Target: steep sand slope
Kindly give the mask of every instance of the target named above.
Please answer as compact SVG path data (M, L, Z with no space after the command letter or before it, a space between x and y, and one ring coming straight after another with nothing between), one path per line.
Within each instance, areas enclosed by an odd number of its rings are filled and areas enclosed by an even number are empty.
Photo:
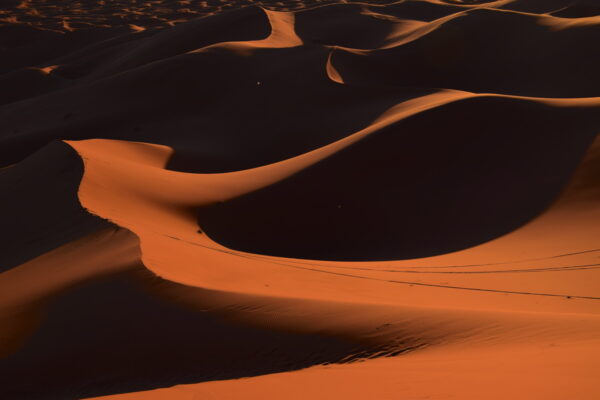
M170 254L171 264L159 274L171 273L170 280L183 279L175 274L189 258L209 262L225 275L221 280L211 282L205 268L201 274L188 267L185 278L188 283L197 276L197 285L226 286L230 292L263 291L263 295L241 298L225 293L212 297L213 304L224 302L236 308L230 318L306 332L327 332L334 335L354 335L398 349L403 347L422 349L390 361L371 361L347 367L318 368L297 374L274 375L263 378L179 387L173 389L128 396L122 398L191 398L195 397L235 398L242 393L249 398L290 396L296 398L362 397L368 394L383 398L429 396L449 399L457 393L467 397L522 398L538 397L561 399L572 395L586 399L596 397L595 377L598 323L594 299L578 299L578 295L598 293L597 280L581 271L590 268L593 273L597 250L588 247L597 236L594 214L599 210L581 203L594 199L593 181L588 175L597 168L597 144L592 149L558 202L543 216L527 226L493 242L455 254L428 259L381 263L329 263L269 258L257 259L252 255L219 249L217 243L210 244L214 254L189 248L192 243L172 240L169 253L156 250L162 241L176 238L154 238L140 226L130 225L144 239L153 241L145 252L149 257L145 264L152 267L167 262L159 254ZM440 271L457 274L454 285L471 285L475 292L438 287L435 278L423 278L425 273ZM485 288L496 285L503 291L518 286L548 291L505 294L486 293ZM303 299L292 299L282 302L271 296L279 290L284 297L300 292ZM216 262L227 254L251 260L241 263ZM318 272L336 272L344 268L343 276L335 275L326 279L313 276ZM391 281L399 276L417 273L416 282ZM489 394L489 386L505 381L511 382ZM304 271L281 273L282 267L301 267ZM106 142L113 157L118 152L115 143ZM459 261L474 264L448 266L439 264ZM329 301L314 303L305 299L310 296ZM375 281L363 282L354 278L367 275ZM532 260L517 260L524 253L531 255ZM555 385L548 385L548 379L558 379L562 379ZM526 277L503 279L502 274ZM87 148L98 151L103 147L96 144ZM575 253L555 254L570 248ZM237 308L240 303L250 308L242 311ZM186 176L196 180L199 188L200 176ZM252 266L250 277L242 272ZM564 230L548 229L559 224ZM494 279L481 279L488 272ZM161 182L178 182L176 177ZM161 188L157 192L175 192ZM231 273L232 266L242 267ZM79 142L79 152L86 148ZM436 290L426 290L430 283ZM208 244L196 241L195 246ZM235 283L227 277L236 276Z
M327 1L264 3L264 8L233 2L79 2L59 7L43 0L30 0L7 6L1 29L12 39L2 42L4 90L0 98L0 176L3 249L0 264L0 397L11 399L113 398L118 399L227 398L504 398L596 399L600 394L597 378L600 323L600 184L600 81L594 41L600 34L600 20L592 2L559 0L447 1L430 0L345 4Z

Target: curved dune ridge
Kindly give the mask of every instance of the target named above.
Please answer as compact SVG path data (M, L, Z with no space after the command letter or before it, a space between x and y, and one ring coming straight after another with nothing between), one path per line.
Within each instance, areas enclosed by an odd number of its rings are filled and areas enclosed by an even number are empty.
M532 0L278 1L80 1L62 5L48 0L11 1L0 7L0 175L3 250L0 256L0 396L4 399L280 399L397 398L468 399L598 399L600 313L600 61L593 45L600 34L600 10L592 0Z

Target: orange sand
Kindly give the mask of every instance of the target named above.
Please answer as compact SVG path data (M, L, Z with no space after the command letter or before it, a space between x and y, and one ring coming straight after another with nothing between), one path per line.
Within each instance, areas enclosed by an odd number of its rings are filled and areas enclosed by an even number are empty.
M490 2L410 0L384 4L333 2L260 2L264 7L189 1L153 5L134 2L118 15L125 32L92 1L54 12L50 1L33 0L19 3L0 29L22 28L40 40L39 60L25 57L22 45L5 48L12 61L3 67L0 82L12 82L1 99L0 117L6 133L0 136L0 186L10 194L4 213L8 226L17 226L33 196L40 196L32 228L2 234L19 238L0 260L0 375L0 398L207 399L454 399L599 399L597 372L600 366L600 173L600 83L593 43L600 34L600 9L588 1L503 0ZM179 314L184 322L205 314L225 325L223 337L190 337L160 324L161 319ZM102 309L105 294L93 291L104 282L124 303L138 304L137 284L151 300L138 308ZM159 350L189 346L188 361L202 361L205 369L182 372ZM70 303L98 298L100 328L90 322L66 324L79 315L96 318ZM197 340L220 351L205 357L191 346ZM45 43L61 43L61 54L41 51ZM8 374L25 375L35 362L30 384ZM255 353L238 352L231 343L248 347L259 346ZM124 275L134 283L122 290L119 282ZM43 341L55 333L62 339L52 345ZM45 201L35 189L37 184L48 193Z

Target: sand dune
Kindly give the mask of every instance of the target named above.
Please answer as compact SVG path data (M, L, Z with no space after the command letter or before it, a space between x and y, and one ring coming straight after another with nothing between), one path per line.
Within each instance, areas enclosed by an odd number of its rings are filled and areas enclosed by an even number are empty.
M10 1L0 7L0 177L2 217L0 271L0 395L2 399L204 399L271 398L596 399L600 394L597 378L600 323L600 138L600 84L594 40L600 33L600 9L589 0L416 0L376 2L300 1L88 1L60 3L47 0Z

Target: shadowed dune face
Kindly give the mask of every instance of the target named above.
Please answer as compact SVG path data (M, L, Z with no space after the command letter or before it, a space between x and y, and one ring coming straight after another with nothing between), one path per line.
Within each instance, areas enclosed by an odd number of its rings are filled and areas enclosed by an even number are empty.
M556 11L551 14L558 17L569 18L578 18L595 17L600 16L600 6L596 3L592 1L586 0L582 0L573 2L565 7Z
M538 0L516 0L507 3L507 4L500 7L522 12L541 14L549 14L569 18L571 14L574 18L587 17L594 17L600 14L595 7L596 3L590 0L552 0L548 1Z
M270 29L270 19L258 8L244 8L149 32L122 34L49 59L36 70L32 65L10 72L3 80L9 82L0 116L3 126L2 161L10 165L54 139L81 139L98 137L155 142L171 146L176 150L169 168L194 172L219 172L248 168L285 159L336 140L362 128L394 104L443 86L468 91L556 97L595 96L594 40L597 23L569 24L569 20L503 11L411 1L387 6L338 5L299 12L288 23L305 45L271 44L239 51L239 47L217 43L268 38ZM329 62L340 78L332 82L322 64ZM496 27L509 25L515 28L505 33ZM40 110L34 120L29 117L31 109ZM25 97L50 91L48 95L30 98ZM41 71L47 65L53 66L48 74ZM385 49L356 50L381 46ZM513 62L513 56L527 62Z
M296 369L328 362L338 362L350 355L361 357L377 351L359 343L320 335L308 335L280 332L231 323L211 313L197 311L179 300L189 289L161 281L146 271L135 270L76 287L54 298L45 305L45 319L21 350L0 360L0 385L4 398L51 399L84 398L95 396L164 387L176 384L236 378ZM35 377L35 385L31 385L31 376Z
M390 126L365 140L283 182L233 200L200 209L199 224L210 237L228 247L249 252L299 258L346 260L403 259L431 256L471 247L514 230L543 211L565 185L597 132L597 128L587 111L575 109L553 110L547 106L509 99L473 98L436 108Z
M69 146L61 142L54 142L18 164L0 171L0 185L6 189L0 197L0 206L2 210L2 228L0 236L3 246L0 272L6 271L35 257L84 235L109 226L108 222L87 213L77 200L77 192L83 173L83 165L81 160Z
M0 399L134 398L331 398L346 392L348 398L529 398L598 398L597 379L587 371L598 368L600 317L600 184L600 84L595 39L600 35L598 7L592 0L219 1L215 0L79 1L22 0L0 3L0 244ZM575 386L563 385L566 364Z
M600 34L600 18L579 24L552 17L488 9L476 9L448 16L445 21L431 22L438 25L434 30L400 46L363 52L348 50L337 50L332 57L332 63L345 82L356 85L405 86L428 86L449 88L480 92L501 93L528 96L559 97L592 97L598 94L598 80L594 72L600 60L592 48L594 41L589 39Z

